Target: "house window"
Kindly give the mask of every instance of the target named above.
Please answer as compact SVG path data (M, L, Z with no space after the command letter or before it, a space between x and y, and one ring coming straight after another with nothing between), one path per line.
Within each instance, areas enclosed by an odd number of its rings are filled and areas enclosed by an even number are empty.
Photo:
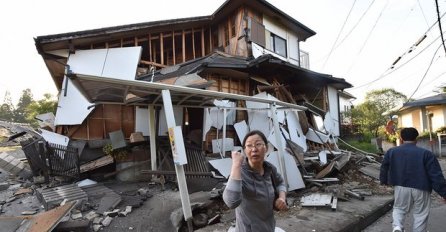
M286 40L272 33L271 34L271 49L276 53L282 56L287 57L287 55Z

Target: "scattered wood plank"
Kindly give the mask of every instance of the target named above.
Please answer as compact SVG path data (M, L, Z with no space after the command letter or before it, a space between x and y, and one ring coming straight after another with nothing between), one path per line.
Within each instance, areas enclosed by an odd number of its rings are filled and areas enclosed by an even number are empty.
M114 160L112 156L111 155L107 155L95 160L89 162L80 166L80 173L82 173L99 168L114 162Z

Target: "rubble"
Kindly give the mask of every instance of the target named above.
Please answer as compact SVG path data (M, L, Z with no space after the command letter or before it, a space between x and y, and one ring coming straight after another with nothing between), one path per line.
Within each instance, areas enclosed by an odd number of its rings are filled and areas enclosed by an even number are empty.
M16 173L11 175L0 183L0 192L5 192L0 199L2 209L0 214L6 215L5 208L20 204L22 197L36 197L41 207L32 208L24 206L16 215L38 216L59 208L64 204L71 206L67 213L68 217L63 216L52 224L62 231L71 228L89 228L93 231L98 231L110 226L114 220L123 220L144 204L146 200L157 194L154 190L159 191L178 191L175 180L170 177L175 172L161 171L159 173L146 171L150 176L144 185L132 190L114 191L100 182L104 180L93 181L84 178L80 183L71 178L66 179L48 172L48 176L36 175L26 181ZM287 162L294 161L296 172L288 178L292 181L300 174L303 186L288 192L287 200L290 210L281 214L288 214L292 215L304 207L321 207L333 210L338 210L337 201L350 201L354 199L364 201L376 194L389 194L393 189L379 185L376 174L379 163L376 156L338 149L336 143L328 143L320 144L313 142L308 145L310 149L304 152L295 142L287 141L290 158ZM204 169L199 171L186 169L189 176L197 176L199 184L209 183L213 187L209 189L207 203L193 202L192 206L193 218L192 222L195 229L201 228L220 223L229 223L235 220L234 215L230 216L230 211L220 199L225 186L225 181L228 176L225 162L216 168ZM103 156L87 162L80 166L81 173L91 173L108 165L111 156ZM180 207L170 215L172 226L179 231L186 231L186 223ZM112 171L105 174L111 177L118 172ZM132 225L127 225L127 229L137 229ZM225 159L211 159L215 161L221 161ZM205 162L209 159L202 161L197 160L193 162ZM29 163L21 161L26 167ZM100 160L105 159L109 160L104 163ZM149 164L144 160L141 164ZM1 156L11 156L5 153ZM211 183L212 178L217 181Z

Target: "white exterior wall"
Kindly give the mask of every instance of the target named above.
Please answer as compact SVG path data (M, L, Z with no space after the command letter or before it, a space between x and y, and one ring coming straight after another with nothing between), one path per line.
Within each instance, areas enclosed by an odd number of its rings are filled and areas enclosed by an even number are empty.
M269 32L276 34L276 35L281 37L287 41L287 56L289 56L285 58L276 54L278 58L280 58L289 62L295 65L299 65L299 53L298 42L297 44L298 39L297 35L289 31L284 27L280 25L274 23L272 19L265 15L263 15L263 23L267 32ZM268 33L266 39L266 49L270 51L265 51L263 52L266 53L274 54L276 53L270 52L272 51L270 41L269 33Z
M428 127L427 118L426 111L424 111L419 108L415 108L405 112L399 116L399 127L413 127L417 129L421 133L426 132L430 129ZM426 109L429 113L433 114L429 123L432 123L431 128L434 133L437 129L446 125L446 107L442 106L431 106Z
M411 113L407 113L405 114L404 114L399 117L402 120L399 123L399 127L411 127L413 126L412 121L412 115Z
M340 113L341 112L345 112L350 109L351 109L352 105L351 101L350 100L350 99L345 98L341 96L339 96Z
M445 116L446 111L446 107L432 107L434 108L429 108L429 112L432 113L433 113L432 122L432 130L435 131L441 127L445 126L446 124L446 114Z
M336 122L336 126L334 127L332 132L334 136L340 136L339 125L340 120L339 117L339 111L338 96L338 92L335 88L328 86L328 92L329 112L332 119Z

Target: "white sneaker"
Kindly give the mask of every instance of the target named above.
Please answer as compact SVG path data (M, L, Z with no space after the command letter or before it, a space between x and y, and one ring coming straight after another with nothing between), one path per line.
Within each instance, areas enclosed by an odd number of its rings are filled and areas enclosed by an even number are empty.
M400 228L402 227L397 226L395 227L394 227L392 232L402 232L404 231Z

